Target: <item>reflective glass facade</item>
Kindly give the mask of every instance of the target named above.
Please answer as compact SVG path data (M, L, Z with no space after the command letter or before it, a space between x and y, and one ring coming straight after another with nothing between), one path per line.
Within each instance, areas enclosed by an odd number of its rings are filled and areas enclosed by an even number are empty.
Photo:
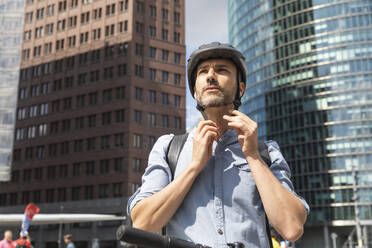
M325 221L331 224L337 220L354 220L353 182L352 169L356 170L357 193L361 220L372 219L372 52L372 0L347 1L327 0L274 0L270 1L252 0L228 0L229 41L244 53L249 73L246 91L241 109L260 124L259 138L277 140L292 169L293 179L297 192L306 198L311 206L311 213L308 219L309 223L321 223Z
M23 31L25 0L2 0L0 3L0 181L6 181L10 179L10 173L13 142L15 118L15 114L17 102L17 96L19 69L21 58L22 35Z

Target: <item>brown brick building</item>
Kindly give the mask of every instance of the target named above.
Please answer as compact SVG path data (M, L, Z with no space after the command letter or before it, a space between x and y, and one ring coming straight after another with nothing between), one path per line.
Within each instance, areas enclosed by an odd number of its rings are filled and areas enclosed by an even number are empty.
M181 133L185 131L185 4L182 0L26 0L23 47L18 96L13 157L12 181L0 184L0 213L22 213L26 204L32 201L40 207L42 213L100 213L123 214L127 198L140 186L140 178L146 166L147 156L153 144L160 135L167 133ZM63 233L71 232L78 246L84 246L94 238L98 238L104 247L116 246L114 232L117 223L64 225ZM35 227L30 230L38 247L55 247L58 229L54 225Z

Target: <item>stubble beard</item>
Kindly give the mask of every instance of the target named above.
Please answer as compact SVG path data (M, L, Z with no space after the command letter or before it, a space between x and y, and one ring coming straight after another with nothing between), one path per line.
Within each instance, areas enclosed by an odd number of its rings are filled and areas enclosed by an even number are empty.
M227 106L233 103L234 99L233 95L228 93L224 91L220 88L220 91L215 93L216 92L204 92L204 90L200 93L197 94L196 99L198 105L205 109L207 108L214 107L218 107Z

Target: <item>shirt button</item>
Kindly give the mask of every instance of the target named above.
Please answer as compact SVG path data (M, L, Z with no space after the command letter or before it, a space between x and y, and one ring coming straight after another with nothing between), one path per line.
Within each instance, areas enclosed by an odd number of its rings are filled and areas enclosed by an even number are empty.
M223 233L224 232L220 229L217 230L218 234L222 235Z

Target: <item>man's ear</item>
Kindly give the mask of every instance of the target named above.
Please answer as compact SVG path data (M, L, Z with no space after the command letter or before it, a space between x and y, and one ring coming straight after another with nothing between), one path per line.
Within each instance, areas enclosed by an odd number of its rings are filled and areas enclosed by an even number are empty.
M245 90L245 83L244 82L240 82L239 84L240 96L241 98L244 94Z

